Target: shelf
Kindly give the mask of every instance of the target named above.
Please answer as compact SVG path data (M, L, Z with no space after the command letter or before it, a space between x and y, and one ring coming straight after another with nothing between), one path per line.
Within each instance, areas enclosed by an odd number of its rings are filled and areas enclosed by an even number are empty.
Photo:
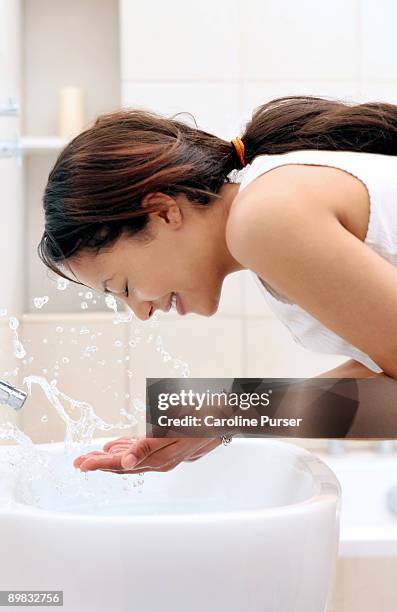
M22 154L37 154L55 152L59 152L68 144L68 139L64 139L59 137L35 137L23 136L21 139L21 148Z

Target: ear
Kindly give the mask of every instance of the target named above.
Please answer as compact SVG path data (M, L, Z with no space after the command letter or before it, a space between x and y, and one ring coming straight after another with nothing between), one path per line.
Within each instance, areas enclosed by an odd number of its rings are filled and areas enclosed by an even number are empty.
M156 192L145 195L142 201L141 205L143 209L146 208L156 207L159 209L148 213L149 217L152 222L159 222L170 224L176 228L182 224L183 215L181 206L178 197L175 198L160 192Z

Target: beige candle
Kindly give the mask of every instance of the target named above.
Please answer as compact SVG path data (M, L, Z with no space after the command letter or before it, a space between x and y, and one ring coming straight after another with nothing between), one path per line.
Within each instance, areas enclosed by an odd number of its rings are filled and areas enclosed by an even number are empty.
M63 88L60 92L59 99L59 134L61 138L72 138L82 131L84 126L84 106L82 89L77 87L68 86Z

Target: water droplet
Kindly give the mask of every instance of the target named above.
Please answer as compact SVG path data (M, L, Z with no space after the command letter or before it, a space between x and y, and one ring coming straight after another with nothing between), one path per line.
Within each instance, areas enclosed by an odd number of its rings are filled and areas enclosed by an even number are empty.
M38 309L42 308L49 300L49 298L48 296L44 296L42 297L35 297L33 300L34 306Z
M90 291L89 291L85 293L85 298L88 299L88 300L93 298L93 293Z
M88 306L87 302L82 302L81 304L81 308L83 309L87 309L88 307Z
M105 298L105 302L108 308L112 310L117 313L117 303L113 295L106 295Z
M145 410L145 406L144 402L140 399L135 398L132 403L135 410L138 410L136 411L141 412Z
M5 308L1 308L0 310L0 314L1 318L2 316L6 316L7 314L7 309Z
M97 346L87 346L81 353L83 357L88 357L92 355L93 353L97 352L98 348Z
M41 422L46 423L44 422L48 422L48 416L45 415L41 417Z
M26 356L26 352L21 342L19 340L14 342L14 354L17 358L21 359Z
M123 346L123 342L119 340L116 340L114 344L116 345L114 346L121 347Z
M63 357L62 360L62 362L66 364L70 362L70 359L67 357Z
M9 321L9 325L10 329L15 330L18 328L19 324L19 322L17 318L15 317L10 317Z
M62 333L63 331L63 327L59 326L56 327L56 332L58 333Z
M65 290L69 284L70 281L62 277L59 277L57 280L57 289L60 290Z

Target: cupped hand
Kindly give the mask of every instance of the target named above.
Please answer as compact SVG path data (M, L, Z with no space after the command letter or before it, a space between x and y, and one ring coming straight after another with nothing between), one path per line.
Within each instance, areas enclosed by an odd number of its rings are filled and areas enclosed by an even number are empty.
M167 472L183 461L195 461L221 444L222 438L154 438L138 437L134 438L125 436L104 444L103 451L93 451L74 459L73 466L85 472L97 470L110 471L124 474L151 471Z

